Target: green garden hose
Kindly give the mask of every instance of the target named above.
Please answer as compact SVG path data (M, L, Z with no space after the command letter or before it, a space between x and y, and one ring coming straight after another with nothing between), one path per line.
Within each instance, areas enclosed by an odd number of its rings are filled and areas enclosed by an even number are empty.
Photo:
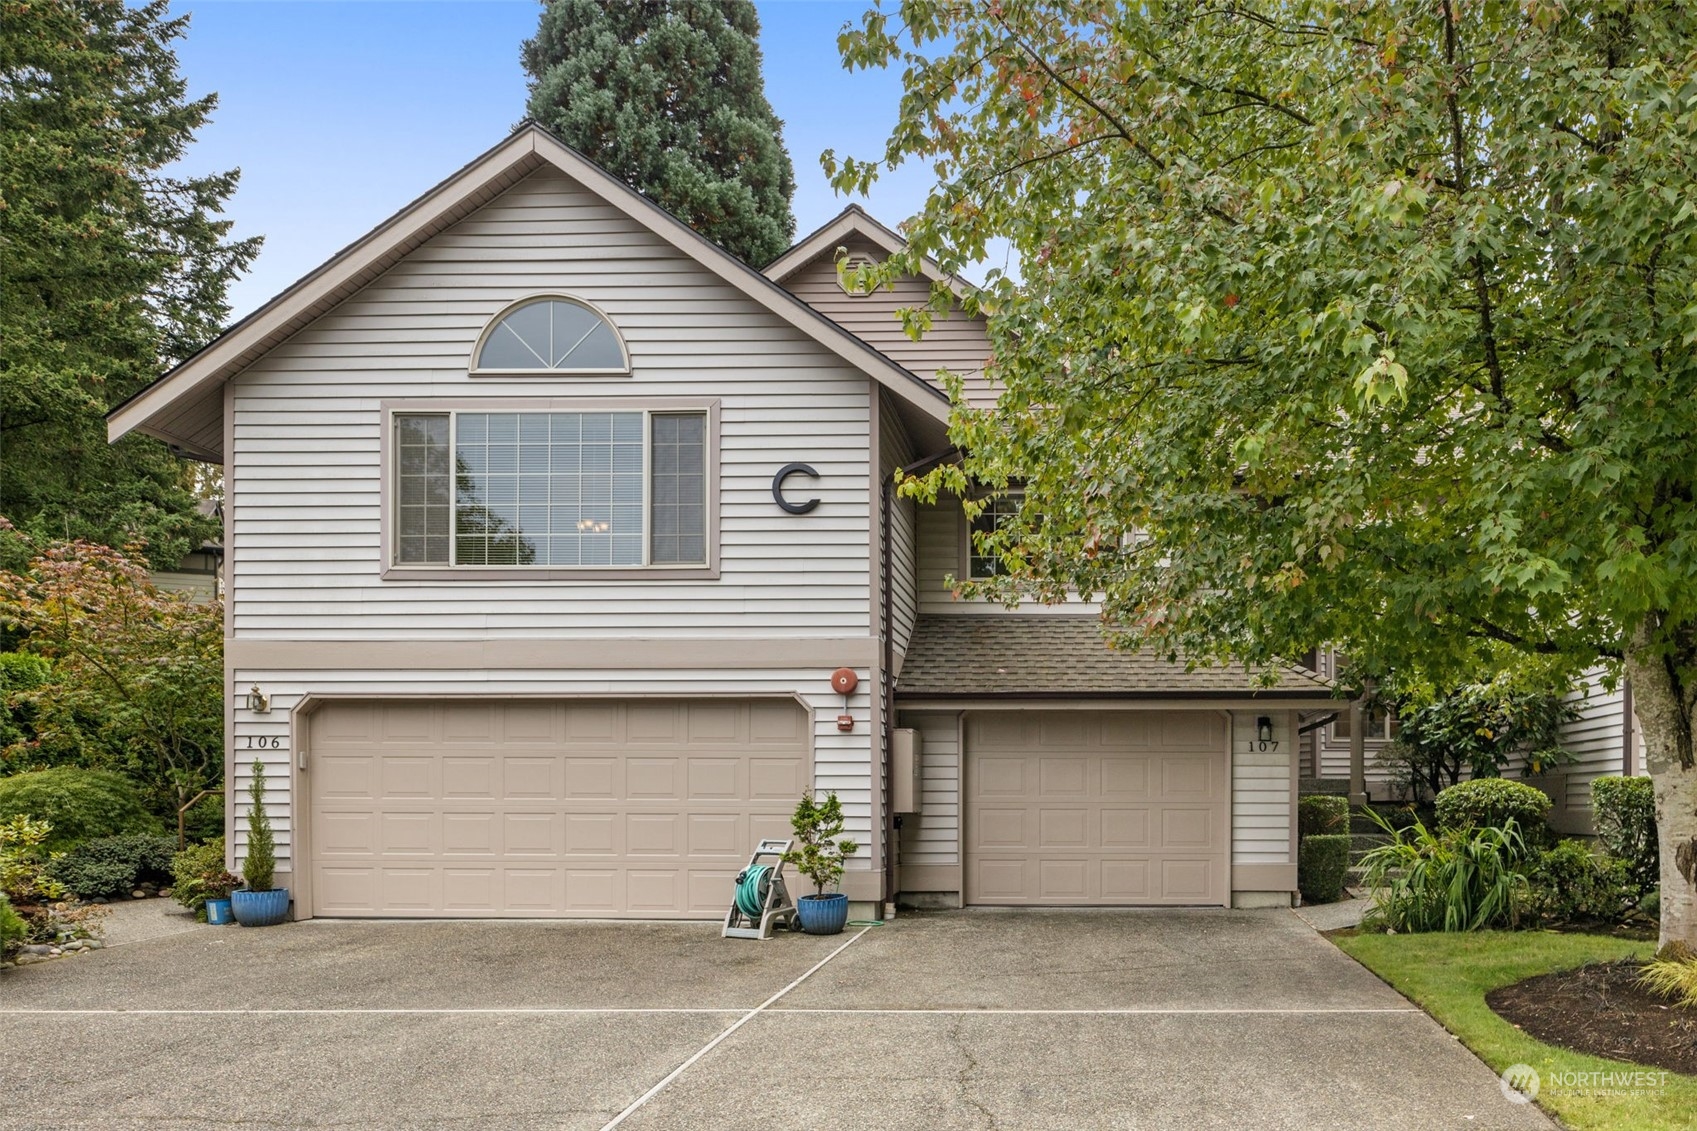
M738 911L752 919L758 919L763 915L767 891L770 886L769 876L772 870L769 866L761 865L748 868L737 877L734 903Z

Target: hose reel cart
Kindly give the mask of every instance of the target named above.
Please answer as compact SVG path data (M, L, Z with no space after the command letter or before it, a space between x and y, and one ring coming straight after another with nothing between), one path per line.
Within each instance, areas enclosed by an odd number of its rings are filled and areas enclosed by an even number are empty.
M724 922L722 938L768 939L779 924L793 930L799 930L796 907L788 892L783 878L784 856L793 844L791 840L763 839L757 845L746 868L737 875L731 905Z

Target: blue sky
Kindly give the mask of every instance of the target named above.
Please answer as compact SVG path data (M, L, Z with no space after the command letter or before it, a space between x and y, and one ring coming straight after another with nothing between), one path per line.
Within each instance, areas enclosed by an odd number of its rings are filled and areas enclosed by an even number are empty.
M227 209L239 235L265 235L265 247L250 273L231 290L233 317L253 310L509 132L524 117L525 77L519 62L519 44L534 31L540 10L535 0L179 0L173 11L192 15L187 37L176 49L192 95L217 91L220 106L184 160L189 170L242 169L242 184ZM843 71L836 49L836 34L870 6L870 0L759 0L768 97L781 119L799 183L794 205L800 235L823 223L846 204L827 185L817 160L825 148L865 157L880 152L901 91L896 73ZM926 169L912 168L882 182L865 206L892 225L918 210L930 182Z

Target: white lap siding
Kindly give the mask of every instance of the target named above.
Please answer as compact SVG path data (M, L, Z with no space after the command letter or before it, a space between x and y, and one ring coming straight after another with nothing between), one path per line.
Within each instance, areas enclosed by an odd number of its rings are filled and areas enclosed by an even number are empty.
M492 700L507 696L562 696L613 699L626 696L679 698L731 696L791 697L800 692L802 702L813 714L814 788L836 792L844 805L848 834L866 844L870 831L871 798L868 684L864 683L849 702L856 729L844 734L836 728L844 700L831 692L819 670L618 672L476 671L433 670L381 671L293 671L238 668L234 674L237 691L230 780L234 803L232 856L238 861L246 854L248 790L255 758L266 764L268 808L276 836L280 870L294 869L293 832L297 824L296 800L292 793L296 751L290 712L304 697L469 696ZM248 713L238 693L255 682L272 695L270 713ZM852 871L868 871L873 863L865 852L847 863Z
M1294 863L1291 853L1291 829L1294 818L1292 795L1292 767L1296 754L1288 711L1270 709L1263 712L1239 711L1233 713L1232 752L1232 866ZM1272 719L1273 741L1265 751L1257 737L1257 720L1261 713ZM1244 890L1240 881L1233 879L1233 889Z
M904 817L901 844L901 858L904 866L952 866L960 864L960 777L959 716L958 712L936 713L904 712L900 724L918 730L923 745L921 769L922 814Z

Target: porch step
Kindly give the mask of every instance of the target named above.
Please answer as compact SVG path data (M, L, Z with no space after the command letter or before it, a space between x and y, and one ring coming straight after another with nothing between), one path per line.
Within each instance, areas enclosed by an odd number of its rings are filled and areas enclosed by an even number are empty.
M1349 783L1347 779L1329 779L1309 777L1300 777L1299 782L1299 795L1330 795L1347 796L1349 792Z

